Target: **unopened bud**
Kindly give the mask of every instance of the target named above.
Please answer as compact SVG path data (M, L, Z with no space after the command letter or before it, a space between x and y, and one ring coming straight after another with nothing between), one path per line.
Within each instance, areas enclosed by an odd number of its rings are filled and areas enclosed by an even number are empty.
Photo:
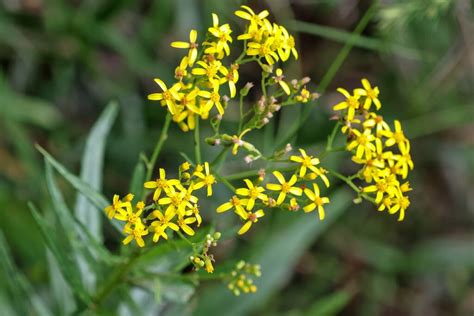
M285 147L285 153L288 153L292 151L293 149L291 144L289 143L287 143Z
M311 78L307 76L301 79L301 84L304 85L305 85L311 81Z
M240 91L241 96L247 96L250 90L254 85L252 82L247 82L245 85Z
M226 103L231 99L226 95L225 95L223 96L222 97L222 101Z
M221 237L221 233L219 232L215 232L213 235L213 236L215 240L219 240Z

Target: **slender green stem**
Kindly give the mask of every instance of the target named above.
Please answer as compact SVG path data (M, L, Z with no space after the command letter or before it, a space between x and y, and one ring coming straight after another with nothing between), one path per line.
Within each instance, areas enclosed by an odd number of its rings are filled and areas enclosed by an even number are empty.
M216 157L210 164L213 169L217 172L219 172L222 166L225 161L229 151L230 147L224 147Z
M236 190L236 188L231 184L227 178L228 177L224 177L218 172L214 172L214 174L218 180L224 184L226 186L233 192L237 191Z
M262 92L266 100L267 97L267 94L265 80L264 72L262 72L261 86Z
M329 137L328 138L327 146L326 147L326 151L331 151L334 141L335 137L337 134L341 125L342 124L338 121L333 128L333 129Z
M336 171L331 169L327 169L329 173L338 178L344 182L348 185L361 197L368 201L372 202L373 204L377 204L373 198L362 192L362 190L354 184L352 180L349 178Z
M194 138L195 156L195 160L197 164L201 164L201 159L200 140L200 134L199 123L200 119L201 118L197 117L194 132Z
M170 124L172 118L170 113L167 113L164 124L162 128L160 136L155 146L154 150L150 159L146 164L147 173L146 174L146 180L149 180L151 178L156 162L157 159L160 153L164 143L168 137L168 132Z
M244 118L243 109L243 102L244 96L242 95L240 95L239 101L239 105L240 119L238 129L238 133L239 135L242 131L243 122Z

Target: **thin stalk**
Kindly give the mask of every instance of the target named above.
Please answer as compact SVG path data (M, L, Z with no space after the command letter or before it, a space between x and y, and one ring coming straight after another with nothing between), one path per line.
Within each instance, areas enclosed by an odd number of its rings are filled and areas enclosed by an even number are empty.
M362 192L362 190L354 184L352 180L336 171L331 169L327 169L328 172L334 176L338 178L344 182L348 185L361 197L368 201L372 202L373 204L377 204L373 198Z
M200 140L200 136L199 123L200 119L199 116L196 120L196 122L194 132L194 140L195 156L195 160L197 164L201 164L201 159Z
M167 113L164 124L162 128L160 136L155 146L154 150L150 159L148 162L145 162L147 167L146 180L150 179L152 175L154 167L155 167L156 161L160 153L164 143L168 137L168 132L170 124L172 118L170 113Z
M244 118L243 109L243 102L244 96L242 95L240 95L239 101L239 105L240 119L238 129L238 133L239 135L242 131L242 127Z

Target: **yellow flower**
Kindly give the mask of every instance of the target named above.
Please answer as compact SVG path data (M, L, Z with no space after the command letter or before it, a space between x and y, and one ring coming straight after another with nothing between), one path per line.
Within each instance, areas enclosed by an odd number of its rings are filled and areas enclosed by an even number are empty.
M198 46L197 39L197 31L193 29L190 31L189 38L189 42L176 41L171 43L171 47L178 48L189 49L188 57L189 61L189 66L193 66L194 62L196 61L198 52L197 50Z
M104 210L109 218L111 219L115 216L116 212L127 212L128 209L131 208L130 200L120 200L120 196L116 194L113 196L113 200L111 205L107 206ZM133 194L132 197L133 199Z
M274 51L271 49L274 39L273 37L268 37L263 43L251 42L247 44L248 48L247 51L247 55L252 56L257 56L260 58L264 58L267 62L269 65L273 65L275 62L279 60L278 54Z
M270 13L266 10L261 11L259 14L256 14L250 7L243 5L240 7L242 8L247 11L247 12L240 10L235 11L235 15L243 19L250 21L251 25L255 25L257 26L262 24L263 19L265 19L269 14Z
M195 222L196 222L196 218L192 217L185 218L183 217L179 217L177 224L181 229L183 231L188 235L192 236L195 234L194 230L187 224L191 224Z
M359 101L360 95L356 93L352 95L346 90L342 88L338 88L337 91L344 95L347 99L335 105L333 108L334 111L340 111L338 110L348 109L347 119L348 121L352 121L354 119L355 113L360 107L360 103Z
M382 116L377 114L373 112L369 112L363 124L362 124L364 128L374 128L375 126L376 131L376 135L381 135L381 131L390 131L390 128L388 124L384 121Z
M200 226L202 222L202 218L200 214L199 209L197 205L193 205L193 207L185 214L188 216L194 216L194 219L195 217L197 223L197 227L199 227Z
M381 131L382 135L388 138L385 143L385 147L390 147L396 144L398 144L399 148L401 152L406 152L407 150L407 145L408 141L404 134L403 130L399 121L395 120L394 122L395 130L394 132L388 131Z
M176 224L172 222L172 220L176 214L170 207L165 212L165 214L158 210L153 211L151 217L159 220L153 221L150 226L154 231L153 241L158 242L160 237L163 237L164 239L168 239L166 232L165 232L168 227L175 231L179 231L179 227Z
M196 114L192 111L188 109L182 111L178 114L173 116L173 121L177 123L183 132L186 132L190 130L194 130L196 121Z
M278 68L276 71L276 76L273 77L276 83L278 83L287 95L290 95L291 93L290 88L287 83L283 80L284 78L283 72L281 68Z
M219 83L220 79L218 75L219 73L223 74L225 68L220 61L216 60L215 60L207 62L203 61L198 61L197 64L201 67L193 68L192 70L192 74L195 75L202 76L206 76L208 81L212 84L217 83Z
M125 227L124 232L129 235L123 240L123 244L125 245L129 244L132 240L136 240L135 241L139 247L144 247L145 243L143 239L143 236L147 235L148 231L145 227L141 222L137 222L134 226L133 229L130 225L129 227Z
M362 134L360 131L354 129L352 132L356 138L347 145L347 150L351 151L356 148L356 157L361 158L365 155L366 160L372 158L372 154L376 152L376 146L371 142L375 142L375 136L372 134L370 129L366 129Z
M181 85L178 83L174 84L169 90L165 84L160 78L155 78L154 80L160 87L164 91L161 93L153 93L148 95L148 99L156 101L162 101L162 104L167 105L168 109L171 114L176 114L176 102L179 98L178 92L181 88Z
M205 264L205 268L208 273L212 273L214 272L214 268L211 260L209 257L206 257Z
M355 89L355 92L360 95L366 97L364 104L364 109L368 110L373 102L375 105L378 111L381 107L381 103L379 99L378 98L379 93L379 89L378 87L374 87L372 88L369 82L365 77L361 81L364 88L365 89Z
M172 185L177 185L179 184L179 180L175 179L166 179L166 172L163 168L159 168L159 178L153 181L148 181L144 183L144 187L148 189L155 189L153 196L153 200L156 201L158 200L163 190L168 188Z
M140 216L142 213L145 206L144 202L142 201L141 201L136 204L136 212L130 207L126 207L126 211L122 209L118 209L118 214L115 214L115 218L118 220L127 222L126 226L134 225L138 222L140 221Z
M301 156L292 156L291 155L290 160L296 162L301 163L301 167L299 169L299 175L300 177L304 177L308 169L317 174L320 172L316 166L320 163L319 159L312 156L308 156L305 151L305 150L300 148L299 150L301 154Z
M219 26L219 19L217 15L213 13L212 16L213 22L213 26L207 29L211 34L218 39L217 46L210 51L205 53L222 54L223 51L227 57L230 53L230 48L228 42L232 43L232 39L230 35L232 31L229 25L230 24L226 24Z
M276 204L278 205L282 204L286 196L286 194L290 193L297 196L302 196L302 188L292 186L297 182L297 176L293 174L288 183L285 179L283 175L279 171L275 170L273 174L278 180L279 184L272 184L270 183L266 185L267 189L275 191L280 191L279 195L277 199Z
M250 212L250 211L245 213L243 219L246 220L245 224L242 226L238 232L239 235L241 235L245 233L249 230L253 223L255 223L259 221L257 220L265 215L263 210L261 209L255 212Z
M181 81L187 74L188 61L188 57L186 56L184 57L183 57L178 67L176 67L175 72L175 78Z
M202 179L201 180L195 183L194 186L195 189L199 189L205 186L207 186L207 196L211 196L212 194L212 185L217 182L216 181L215 177L210 173L210 171L208 162L204 162L204 169L205 173L199 172L195 172L194 175L200 179Z
M376 184L363 188L363 192L369 193L376 192L376 196L375 201L378 205L382 200L386 193L390 196L394 195L398 192L399 183L396 179L395 175L391 174L390 176L379 178L374 178Z
M313 184L313 190L308 189L310 188L305 188L304 192L305 194L311 202L311 203L307 205L303 208L304 212L310 212L317 208L318 210L320 220L323 220L325 218L325 214L324 210L323 205L328 203L330 202L329 198L325 197L320 197L320 191L318 186L314 183Z
M394 214L398 212L399 212L399 216L398 221L403 221L403 220L405 216L405 210L409 207L410 203L410 202L409 198L401 194L397 194L393 200L392 202L393 206L390 207L389 212L390 214Z
M216 210L219 213L225 212L233 208L235 209L235 214L236 212L239 216L244 217L245 212L244 207L248 204L248 200L246 199L240 199L236 196L234 195L229 201L220 205Z
M310 98L312 97L310 91L306 89L306 85L301 91L299 95L296 96L296 100L299 102L305 103L309 102Z
M186 207L192 207L188 200L185 199L187 192L182 186L178 187L179 191L175 191L174 187L169 187L165 192L167 196L159 199L158 202L159 205L168 205L166 211L166 212L170 211L170 212L179 214L184 216Z
M321 167L319 168L316 167L316 172L314 172L310 173L310 174L304 178L308 178L310 180L314 180L319 177L320 178L321 178L327 188L328 186L329 188L330 184L329 180L326 175L328 172L327 170Z
M230 71L226 69L228 68L223 67L219 70L224 76L225 77L221 78L220 84L222 84L226 82L228 82L230 94L230 98L234 98L236 94L236 85L235 85L239 78L239 75L238 70L239 66L238 64L234 64L230 66Z
M237 154L239 147L241 147L244 143L242 140L243 136L252 130L249 128L241 132L241 134L237 136L237 135L232 136L232 141L234 144L232 150L232 154L235 155Z
M260 201L265 201L269 198L263 193L265 190L264 188L260 186L256 186L248 179L244 179L245 184L246 182L247 188L239 188L236 190L236 194L244 197L248 197L248 200L246 204L246 209L249 210L253 209L254 206L257 199L262 200ZM242 216L241 214L237 213L238 215Z
M221 97L219 93L219 83L214 83L213 86L213 90L212 92L203 90L199 91L198 95L209 100L204 104L204 108L201 109L201 114L206 113L206 114L210 112L213 106L217 106L216 107L220 115L224 115L224 109L220 101ZM208 115L203 115L206 116Z

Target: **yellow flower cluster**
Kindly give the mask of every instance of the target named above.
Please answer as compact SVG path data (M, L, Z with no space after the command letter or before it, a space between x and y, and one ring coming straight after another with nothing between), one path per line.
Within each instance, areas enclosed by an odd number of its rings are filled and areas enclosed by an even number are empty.
M153 241L158 242L160 238L168 239L167 230L170 229L180 234L182 230L186 234L191 236L196 233L190 225L195 224L199 227L202 221L198 205L198 197L192 194L197 190L206 188L207 196L212 196L212 185L217 181L210 171L209 165L206 161L203 165L197 165L192 171L190 164L186 162L180 166L179 177L167 179L165 169L159 168L159 178L144 183L144 188L153 190L152 203L147 205L141 200L132 208L133 194L128 194L122 200L117 194L113 198L112 204L104 209L109 218L126 222L123 232L128 235L123 241L124 245L134 240L142 248L145 244L143 237L149 233L153 233Z
M213 264L214 260L214 256L208 253L211 246L213 247L217 246L217 242L221 237L221 233L216 231L213 235L207 234L206 239L202 248L199 254L195 254L189 258L191 262L194 266L194 270L197 271L203 268L209 273L214 273L214 268Z
M399 121L394 120L394 130L377 112L381 107L378 87L372 87L367 79L362 79L362 88L354 89L352 94L342 88L337 89L346 99L332 107L336 111L340 111L343 123L342 132L348 136L347 150L354 153L352 160L357 164L361 165L362 169L358 173L359 177L369 184L361 190L366 194L373 195L380 211L387 209L390 214L399 213L399 222L404 219L405 211L411 203L405 193L412 190L408 181L402 182L407 178L409 170L413 170L414 166L410 153L410 142L406 137ZM375 106L375 111L371 110Z
M216 210L219 214L233 209L235 213L245 222L238 232L239 235L246 233L251 227L256 222L265 215L263 208L283 207L291 211L298 211L301 203L306 204L303 208L304 212L311 212L317 208L320 220L324 219L325 215L323 205L329 203L329 198L320 196L320 190L318 185L314 180L320 177L327 187L329 187L329 181L325 174L328 172L324 169L316 166L320 163L319 159L308 155L303 149L299 149L301 156L291 156L290 161L298 164L294 174L287 180L283 174L277 170L272 172L278 183L267 183L265 187L259 185L264 179L264 175L257 179L257 183L253 183L250 179L243 179L247 187L237 188L233 197L227 202L219 206ZM312 184L311 189L307 185Z
M248 22L246 26L246 32L238 36L239 40L245 40L244 50L240 56L232 62L227 62L223 60L231 54L232 30L229 24L220 24L219 18L216 14L212 14L212 26L208 28L204 41L198 42L198 34L196 30L190 30L189 41L176 41L171 43L172 47L179 49L187 49L187 54L181 60L175 71L175 81L170 87L162 80L158 78L153 79L162 91L148 95L148 100L157 101L167 108L173 119L184 132L195 129L197 119L207 119L214 107L221 118L224 114L228 100L234 98L237 93L236 85L239 79L239 65L251 61L258 61L262 66L264 61L271 65L280 60L287 61L291 53L298 58L294 39L283 26L273 23L266 19L269 14L267 10L256 14L248 6L242 6L242 10L237 10L235 14ZM277 69L275 78L275 82L279 84L286 94L290 96L290 87L283 79L282 69ZM304 104L309 101L311 95L305 87L296 98ZM222 86L228 85L229 97L225 96ZM245 61L244 56L252 56ZM245 86L240 92L245 94ZM267 68L268 72L272 72L272 68Z
M256 56L265 60L271 66L279 60L286 61L292 53L296 60L298 55L295 45L295 41L293 36L289 34L285 27L284 27L275 23L272 24L266 17L270 14L266 9L258 14L256 14L250 7L242 5L242 10L235 11L235 14L242 19L249 21L245 32L237 37L238 40L246 40L246 54L249 56Z
M228 289L231 290L234 295L238 296L242 293L253 293L257 291L257 288L253 281L252 276L261 277L261 270L260 265L247 263L241 259L236 265L229 276L231 277L228 284Z

